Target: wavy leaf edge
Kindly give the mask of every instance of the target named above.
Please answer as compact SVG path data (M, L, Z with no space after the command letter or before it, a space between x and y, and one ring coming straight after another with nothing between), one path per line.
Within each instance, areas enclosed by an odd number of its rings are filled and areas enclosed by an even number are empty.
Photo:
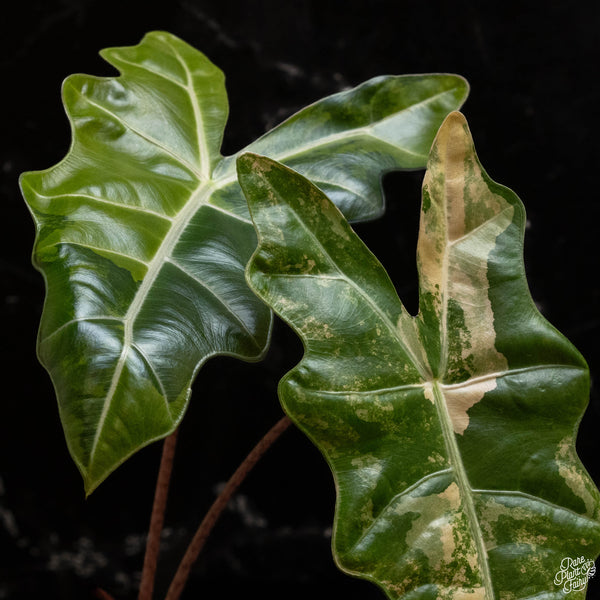
M162 150L167 156L161 158L168 162L169 157L175 159L183 182L187 173L197 173L199 178L194 190L189 192L189 198L182 202L178 209L165 204L167 210L159 214L155 212L153 206L149 209L145 199L141 199L139 205L123 202L116 211L139 208L145 210L150 220L156 216L176 222L180 225L171 225L165 237L160 242L160 247L145 263L143 258L142 263L150 269L153 264L157 267L152 270L152 277L148 278L147 271L142 276L142 281L123 317L113 316L108 312L102 316L92 314L77 318L74 310L72 319L61 323L53 328L49 325L48 314L56 312L56 304L47 292L38 339L37 353L41 363L49 370L55 392L59 400L59 409L69 450L84 479L87 496L91 493L109 474L138 450L153 442L163 438L174 431L182 419L191 394L191 383L195 380L199 370L209 358L219 355L230 356L249 361L260 361L268 350L272 327L272 317L268 309L257 330L256 343L257 348L253 352L243 351L239 345L237 352L227 348L215 348L206 352L189 369L186 377L187 389L177 393L173 392L165 393L164 397L169 399L170 423L162 428L154 435L147 436L141 441L132 442L129 449L120 452L118 456L100 472L94 470L97 443L102 441L104 435L103 428L107 418L113 419L114 395L104 405L100 422L103 426L98 428L91 451L86 450L77 436L69 433L66 423L74 419L70 404L61 401L61 389L64 393L65 377L64 373L58 374L52 370L58 368L54 350L54 342L49 350L42 348L50 342L49 338L57 334L64 335L61 329L70 326L79 327L78 322L104 324L107 328L110 320L121 321L125 330L124 339L133 339L135 326L149 299L150 290L141 298L139 289L154 287L164 270L167 259L171 259L185 232L189 231L195 218L205 206L222 211L225 217L238 221L240 227L250 224L245 201L240 191L240 199L236 199L235 194L230 191L233 186L237 186L237 177L235 173L235 158L248 149L258 148L268 151L270 143L277 147L285 147L286 137L291 138L296 128L301 127L303 117L310 124L310 119L321 118L329 106L345 100L371 93L375 94L386 86L395 85L394 81L421 82L425 85L433 85L434 77L448 87L441 94L448 94L441 104L436 104L438 112L443 110L444 102L448 105L460 106L468 94L468 85L463 77L442 74L375 77L351 89L318 100L287 119L236 154L223 158L216 148L213 154L203 159L200 152L200 164L196 167L184 154L192 148L194 141L190 138L190 146L186 151L185 143L183 154L174 153L168 144L171 140L166 136L166 142L156 139L126 122L121 120L120 113L110 116L104 105L82 109L76 102L92 103L83 92L92 94L91 88L107 89L106 95L109 109L119 109L118 94L124 90L128 93L132 81L136 81L129 70L148 71L147 77L162 77L180 88L187 87L190 92L189 97L198 128L202 125L204 117L200 108L201 102L207 101L204 97L194 100L191 90L195 84L194 78L196 71L181 58L184 53L194 53L194 60L203 61L207 68L220 84L216 83L216 94L220 93L217 89L224 79L221 70L214 66L204 55L175 36L163 31L147 33L138 45L112 48L101 50L101 56L117 69L120 75L101 77L86 75L73 75L66 78L62 87L63 102L71 130L71 140L68 151L58 163L44 170L25 173L20 176L20 187L35 224L36 235L32 257L32 261L37 270L42 273L46 290L50 290L52 278L49 274L48 264L43 264L42 250L54 247L57 242L44 240L46 245L42 245L43 231L47 231L45 219L51 219L53 214L42 214L40 206L48 207L51 196L45 205L41 200L41 192L36 191L35 184L45 179L57 178L62 171L69 171L72 161L81 158L75 155L88 147L83 142L88 143L84 138L87 133L83 128L89 125L87 118L91 115L92 121L99 127L107 125L128 127L134 133L139 134L142 139L149 142L155 152L160 155ZM181 60L181 65L188 79L186 85L172 79L172 73L165 74L160 68L148 67L145 61L159 59L142 55L147 45L166 44ZM116 266L131 271L134 281L144 269L143 265L132 266L134 259L126 256L120 257L117 249L110 247L100 247L100 258L117 259ZM147 364L147 377L156 379L158 387L164 390L165 386L161 370L155 364L163 359L157 358L145 348L137 347L137 351ZM212 130L210 139L198 134L198 149L220 146L228 110L225 95L220 106L222 113L218 118L224 123L218 135ZM123 371L130 369L128 364L134 344L130 344L128 354L122 354L117 363L107 394L113 389L119 388ZM366 207L366 217L357 216L361 218L376 218L383 210L383 196L380 191L380 206ZM332 134L326 141L325 146L335 142L346 143L343 129ZM317 136L309 145L308 152L319 152L323 143ZM392 165L388 168L383 164L376 178L379 183L384 173L399 168ZM304 148L302 151L293 151L291 160L302 163ZM164 252L166 238L171 239L173 248L166 248L172 252ZM138 259L150 250L140 247L139 253L134 257ZM393 150L391 142L378 140L381 147L390 144L389 153ZM137 51L140 55L139 64L131 58ZM243 281L245 261L240 270L239 278ZM105 112L101 121L93 111ZM134 306L136 307L134 318L127 318ZM310 156L304 167L310 171ZM254 236L253 228L248 227L251 232L246 235ZM349 205L358 203L350 197ZM69 244L62 237L58 243ZM340 196L345 191L333 190ZM160 261L156 258L163 255L166 259ZM96 253L95 248L90 244L89 249ZM180 234L172 233L177 229L181 229ZM100 181L97 186L109 184ZM402 152L394 150L401 158ZM256 303L255 310L262 310ZM102 128L99 133L107 134ZM286 156L277 155L280 160ZM59 192L57 198L63 198ZM249 291L249 297L255 298ZM89 451L91 458L86 458ZM302 164L294 165L302 168ZM46 192L46 186L42 191Z
M368 503L365 499L362 504L348 491L353 485L352 476L346 471L352 471L351 456L358 462L360 458L347 447L352 444L341 440L344 436L361 438L355 427L341 425L335 430L336 418L340 421L345 410L346 418L359 420L358 411L363 410L366 421L375 421L373 414L377 412L373 406L369 417L367 402L357 398L363 393L367 399L370 394L376 394L378 390L341 389L341 382L348 382L352 375L338 377L339 381L330 384L334 389L319 387L318 382L331 382L333 369L321 368L330 376L329 381L323 373L316 375L316 387L311 387L310 376L312 359L316 365L328 352L331 357L337 351L344 355L344 349L329 347L326 340L336 336L334 321L319 320L322 311L327 314L323 306L325 301L320 298L317 284L304 291L299 283L289 286L289 292L281 292L285 284L279 282L312 278L335 279L338 275L325 274L326 261L320 253L337 252L339 256L347 257L332 241L326 248L315 241L315 249L305 250L304 263L293 262L299 254L301 234L296 238L290 235L289 244L284 231L278 231L274 224L286 223L288 231L294 218L313 224L318 220L314 214L310 214L306 206L313 204L319 205L321 215L328 224L314 226L321 234L328 229L334 232L330 237L345 241L353 233L350 227L345 228L341 214L329 205L318 190L308 182L300 182L298 176L293 171L262 156L247 154L237 159L240 182L248 200L252 217L258 232L259 244L246 269L246 277L250 286L296 333L302 341L305 353L299 363L281 379L279 386L280 399L285 411L296 424L324 454L334 477L337 499L334 520L332 544L334 559L339 568L352 575L372 581L381 587L390 598L425 598L428 592L448 594L448 598L495 598L514 593L514 589L497 591L497 586L510 586L498 565L502 564L499 551L493 544L494 536L500 537L503 533L497 529L491 516L487 521L482 515L495 515L498 520L499 511L506 510L508 514L518 515L519 510L531 510L529 520L535 521L534 516L539 519L539 527L546 535L544 516L550 521L558 519L572 519L560 531L558 525L556 536L563 545L564 556L569 556L568 552L575 548L589 559L589 552L593 549L585 547L593 544L595 556L600 552L600 526L598 519L600 512L600 494L576 454L575 437L586 405L589 392L589 378L585 361L579 352L551 325L540 315L533 302L525 277L525 269L522 251L524 234L524 210L520 201L510 189L493 182L481 166L473 148L473 159L480 168L484 182L497 193L514 198L513 209L521 212L514 220L511 214L511 223L517 223L519 230L519 245L516 252L519 256L513 264L514 270L522 276L519 304L528 305L546 327L545 334L556 344L566 344L563 348L555 349L557 355L564 351L565 367L577 371L574 382L568 383L566 391L578 390L579 396L576 409L570 410L562 407L569 421L562 429L563 437L547 444L555 444L551 459L556 463L556 478L547 474L548 486L556 485L560 478L562 482L562 489L549 492L544 488L546 495L555 496L551 501L544 496L535 498L535 507L540 514L536 513L530 505L535 497L527 491L527 485L533 488L536 483L526 482L525 489L514 490L469 484L469 475L462 465L461 452L448 452L452 455L446 470L455 472L458 482L459 500L467 488L473 496L479 495L464 512L471 513L469 530L473 531L473 522L478 524L479 533L473 536L479 540L471 556L477 556L478 569L483 575L482 587L456 588L453 593L449 588L440 587L432 588L430 584L400 591L399 578L389 582L390 574L376 571L381 565L370 565L373 571L369 573L369 561L377 563L368 545L369 539L375 537L378 533L385 536L385 519L379 520L382 516L392 520L391 509L402 510L394 504L399 497L405 494L410 495L418 484L434 485L434 480L444 476L444 470L430 474L435 479L417 479L413 485L399 491L375 517L375 511L368 527L362 529L360 538L356 532L350 537L355 541L350 545L348 530L358 529L357 522L363 517ZM463 438L469 430L469 417L473 414L472 409L481 407L483 398L490 399L498 385L494 382L494 386L489 386L472 402L458 406L458 411L467 420L454 418L449 413L445 419L440 417L440 421L445 422L445 440ZM545 568L544 576L548 578L541 584L538 576L531 585L547 585L543 593L536 587L536 593L548 594L547 598L563 598L560 588L549 587L553 568L560 569L559 549L553 555L556 564ZM371 460L367 457L363 457L362 481L356 474L354 485L360 490L355 495L361 496L360 487L370 486L368 470L382 469L383 461ZM470 138L466 121L460 113L452 113L443 124L434 144L433 154L441 136L453 127L464 129ZM409 339L413 339L420 333L411 330L409 324L400 325L401 318L407 316L415 323L418 316L411 317L401 308L398 327ZM539 558L532 549L530 557L523 551L523 563L519 565L532 578L533 565ZM448 405L439 389L436 393L438 383L431 385L431 395L440 395L442 399L433 403L438 407ZM528 547L534 548L534 533L525 534L525 528L515 539L527 540ZM316 399L319 394L336 398L320 409ZM363 243L359 240L352 250L366 261L366 253L371 253L364 246L359 250L357 245ZM453 497L452 486L458 485L452 480L449 486L443 488L438 496ZM401 303L388 277L380 286L391 285L392 290L385 289ZM421 239L427 232L422 220L420 228L420 248L427 244ZM342 305L345 301L340 291L334 300L330 299L332 304ZM354 413L350 407L338 408L345 398L347 403L358 405ZM340 368L352 373L352 363L344 362ZM526 499L528 508L518 508L518 498ZM523 577L512 574L514 580L525 588ZM431 198L427 199L427 178L424 187L424 206ZM506 338L495 341L504 349L507 343ZM496 348L497 357L490 360L502 361L502 353ZM567 499L567 505L556 504L556 498ZM477 473L476 479L489 482L481 473ZM421 296L428 285L421 280ZM550 369L556 366L551 362L540 367ZM309 406L311 393L315 395L314 406ZM304 223L297 228L309 231L310 227ZM459 458L460 468L453 466L457 454ZM306 233L306 237L316 239L317 233ZM285 186L285 177L290 179L289 190ZM378 452L373 443L369 446L374 454ZM337 442L341 448L338 455L334 449ZM582 536L581 545L575 538L578 534ZM282 242L275 239L278 234L282 234ZM370 358L369 352L365 349L365 360ZM451 382L449 388L455 387L461 384ZM397 406L390 406L389 411L397 411ZM493 238L495 245L501 232ZM510 506L516 507L512 513L508 513ZM386 277L385 271L371 254ZM495 493L496 499L485 499ZM424 266L420 263L420 279ZM472 572L471 577L474 582L476 573ZM379 423L385 429L385 420ZM328 255L332 265L336 262ZM330 438L327 432L328 428L332 431ZM390 392L394 389L389 386L386 392ZM314 300L312 311L308 308ZM492 571L497 583L492 581ZM390 542L391 533L385 538ZM524 592L524 596L530 597L529 592ZM270 174L271 169L276 172L274 176ZM496 322L492 312L492 324ZM320 398L322 406L325 402L324 398ZM463 477L455 471L463 471ZM429 187L436 184L430 180ZM297 178L296 183L291 183L293 178ZM515 516L514 520L518 522L520 517ZM336 322L337 328L344 328ZM289 215L284 213L289 207ZM327 216L323 216L326 211L330 211ZM391 558L389 562L400 559ZM515 359L513 351L511 361ZM428 397L425 390L422 395ZM386 404L380 399L380 405ZM362 469L356 467L357 473ZM588 537L586 542L584 532Z

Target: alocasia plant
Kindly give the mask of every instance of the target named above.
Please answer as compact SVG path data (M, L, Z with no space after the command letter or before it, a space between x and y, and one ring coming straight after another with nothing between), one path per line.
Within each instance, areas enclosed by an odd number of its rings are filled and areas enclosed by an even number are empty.
M564 599L565 592L555 579L566 557L584 557L589 566L600 550L600 495L575 453L574 437L588 398L589 378L586 363L574 347L539 314L528 292L522 256L525 215L521 202L512 191L492 181L480 165L463 115L453 112L442 125L432 149L424 184L418 251L420 302L416 318L407 313L384 269L351 229L343 216L319 189L290 169L264 157L249 153L238 158L239 178L259 234L259 246L246 271L251 287L300 335L306 351L301 362L281 380L279 392L285 410L323 452L333 471L338 495L335 517L333 547L336 561L345 571L375 581L391 599ZM574 588L569 598L584 598L584 587Z
M21 188L35 219L37 234L33 260L46 279L47 295L39 335L39 355L54 383L68 446L90 493L107 475L137 449L175 430L184 412L195 374L207 358L220 353L254 361L262 356L268 342L271 318L269 309L250 292L244 280L244 269L257 241L235 174L235 157L221 157L220 148L228 111L223 75L205 56L169 33L152 32L137 46L103 50L102 56L122 73L117 77L70 76L63 85L63 101L72 126L73 141L67 156L51 169L23 174ZM452 74L377 78L309 106L249 146L246 150L271 156L310 177L352 219L369 219L383 212L380 177L385 171L423 167L435 132L446 115L461 105L467 94L466 81Z

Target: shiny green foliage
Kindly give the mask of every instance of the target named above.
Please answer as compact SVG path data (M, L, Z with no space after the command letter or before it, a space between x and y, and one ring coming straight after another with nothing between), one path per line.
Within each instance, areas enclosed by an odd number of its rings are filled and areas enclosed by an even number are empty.
M238 173L259 237L259 246L246 270L250 286L300 335L306 351L302 360L280 383L280 398L287 413L321 450L332 469L338 494L333 537L334 558L343 570L376 582L390 598L475 600L564 599L564 587L554 582L565 558L593 560L600 550L600 495L575 453L575 435L590 393L587 365L576 349L539 314L529 294L522 258L525 216L522 204L512 191L493 182L479 164L464 116L453 112L442 125L432 149L425 179L417 256L420 291L419 315L408 315L383 267L362 243L337 208L310 181L267 158L248 153L238 159ZM581 600L586 591L574 589L568 597Z
M199 367L212 355L225 354L248 360L259 360L268 345L271 313L247 288L243 271L257 241L235 174L235 157L221 157L220 150L228 109L223 74L202 54L168 33L152 32L138 46L106 49L100 54L120 71L120 77L69 76L63 84L63 100L72 128L72 145L64 160L49 169L23 174L20 184L37 226L34 263L44 276L48 289L39 335L38 355L54 382L68 446L90 493L112 470L138 449L176 429L190 398L190 386ZM435 132L448 112L459 107L467 95L467 82L455 75L380 77L309 106L249 146L248 150L267 154L300 170L327 192L351 219L370 219L383 212L380 177L388 170L422 167Z

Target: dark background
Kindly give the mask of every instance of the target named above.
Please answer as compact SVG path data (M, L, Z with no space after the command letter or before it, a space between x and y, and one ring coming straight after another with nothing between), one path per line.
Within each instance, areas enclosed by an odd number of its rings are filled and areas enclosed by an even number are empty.
M231 109L223 152L231 154L305 104L376 75L431 72L456 72L470 80L471 94L464 108L483 164L494 179L514 189L526 204L530 225L526 238L525 258L532 294L544 315L578 347L589 362L593 379L591 403L580 428L578 452L596 482L600 483L598 377L600 370L599 260L598 135L597 33L600 23L597 3L549 2L491 3L376 1L275 1L180 0L159 3L100 0L25 1L10 3L13 15L2 14L0 66L0 195L4 209L0 259L0 311L3 382L0 409L0 598L88 599L99 585L121 600L135 599L160 449L158 443L142 451L120 468L86 502L80 477L66 450L50 380L35 358L35 338L44 295L42 278L30 265L34 228L16 185L19 172L52 166L67 152L70 134L60 101L60 81L70 73L115 74L96 54L102 47L137 44L148 30L163 29L178 35L207 55L226 72ZM259 592L261 598L329 598L333 594L366 600L384 597L374 585L342 575L333 565L329 545L335 490L327 467L313 446L296 431L288 431L246 481L236 501L220 522L195 569L184 598L248 596ZM212 359L199 374L180 436L157 586L160 597L192 532L215 496L216 489L281 413L276 396L276 382L301 356L297 340L279 322L267 361L251 365L224 358ZM409 308L416 305L415 243L422 172L386 176L388 211L383 220L357 228L390 272ZM598 581L591 581L589 598L600 598Z

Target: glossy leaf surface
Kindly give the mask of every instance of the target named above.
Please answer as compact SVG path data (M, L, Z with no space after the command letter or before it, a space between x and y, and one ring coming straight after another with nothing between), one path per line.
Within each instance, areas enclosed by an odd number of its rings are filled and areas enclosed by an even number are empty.
M416 318L407 313L384 269L325 196L306 179L264 157L247 154L238 160L239 175L259 236L259 246L246 271L251 287L300 335L306 351L302 360L280 383L280 397L286 411L323 452L333 470L338 496L335 517L333 547L335 559L345 571L377 582L392 599L558 599L566 596L554 579L565 557L594 559L600 550L599 493L575 454L574 437L590 392L587 365L576 349L539 314L529 294L522 259L525 218L523 206L514 193L490 180L478 161L464 116L454 112L443 124L432 150L424 185L418 251L421 307ZM571 598L583 598L584 591L573 591Z
M255 361L265 352L270 330L270 311L247 289L243 271L257 241L235 174L235 159L219 155L228 109L223 74L205 56L169 33L149 33L138 46L103 50L102 56L121 71L119 77L70 76L63 85L63 101L72 126L73 141L68 155L58 164L48 170L23 174L21 185L37 226L34 262L45 276L47 295L39 336L39 357L53 378L69 449L83 476L88 493L134 451L174 430L183 415L195 374L206 359L219 353ZM455 75L381 77L310 106L248 147L298 167L334 196L349 217L365 219L377 216L383 208L379 179L386 170L424 166L429 145L445 114L461 105L468 91L465 81Z

